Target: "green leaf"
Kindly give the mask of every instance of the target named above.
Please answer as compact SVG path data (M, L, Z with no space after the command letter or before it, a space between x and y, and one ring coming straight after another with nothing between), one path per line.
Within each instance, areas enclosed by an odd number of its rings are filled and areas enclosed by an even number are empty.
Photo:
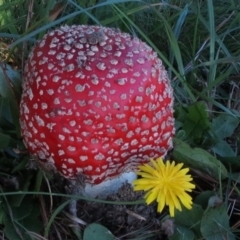
M24 198L24 200L21 206L17 208L11 208L11 214L9 213L5 213L4 218L4 226L5 224L4 232L8 238L9 239L20 240L18 239L27 240L32 240L33 238L29 235L29 231L32 232L39 234L43 227L43 223L39 220L40 213L38 204L34 203L33 203L31 195L27 197L29 198Z
M7 98L12 97L18 101L20 100L21 92L21 75L17 71L12 69L10 65L4 64L2 63L0 66L0 95Z
M235 118L232 116L224 114L222 114L212 120L212 128L215 134L218 138L223 139L232 135L239 124L240 123L239 119Z
M4 230L3 228L4 233L8 239L20 240L24 240L23 239L22 235L20 231L15 225L9 216L10 215L5 214L4 219Z
M209 240L217 240L215 239L221 240L225 240L226 239L231 240L235 240L235 238L231 231L229 224L229 217L227 213L227 211L224 205L222 204L221 206L212 208L210 207L204 211L204 212L201 223L201 232L204 239Z
M175 212L175 216L174 218L176 222L182 225L187 227L191 227L193 226L200 221L203 213L204 212L201 206L196 204L193 204L192 209L190 209L190 210L184 207L183 207L182 211L176 210Z
M184 132L184 130L180 130L176 133L176 137L183 140L188 138L187 137L185 130Z
M194 234L193 231L183 226L177 224L176 227L175 233L167 239L172 240L192 240L196 239Z
M175 123L175 128L178 134L179 131L183 131L184 130L178 130L183 127L181 126L183 125L181 121L178 121L176 118ZM184 132L185 132L186 131L184 131Z
M93 223L89 225L88 225L85 230L83 236L83 240L113 240L115 239L111 232L105 227L99 224Z
M209 198L216 195L217 194L213 191L206 191L202 192L198 195L197 196L195 199L194 203L199 205L204 209L206 209L208 205Z
M212 151L216 154L217 154L222 157L235 157L236 155L230 145L225 141L221 139L217 141L212 148Z
M13 218L17 221L21 220L25 218L29 215L32 210L32 197L30 196L26 196L28 197L24 197L22 202L20 206L18 207L12 207L11 209Z
M228 177L230 177L228 178L238 183L240 183L240 178L239 180L240 172L239 171L234 173L229 173ZM240 192L237 187L236 190L236 191Z
M0 121L1 126L3 129L12 127L13 125L13 121L10 108L10 99L8 98L2 98L0 95L0 119L1 123Z
M31 207L32 206L30 214L25 218L21 221L19 222L22 226L23 228L28 230L39 234L43 227L43 223L40 219L40 212L39 205L35 203L31 203ZM25 233L26 235L28 234L26 233ZM23 238L26 239L26 238L27 237Z
M4 134L0 133L0 149L4 149L8 147L11 139L9 136L9 135Z
M0 97L1 97L5 99L2 103L3 103L0 110L1 118L3 118L5 122L7 121L15 126L17 134L17 135L20 139L20 134L19 113L19 103L21 95L21 77L19 73L11 68L10 66L6 64L0 63Z
M195 138L201 138L203 134L203 132L207 130L208 129L210 125L209 118L207 112L207 108L205 103L203 102L196 102L188 108L188 111L186 115L186 118L183 124L183 130L185 130L187 134L188 135Z
M200 224L202 216L204 211L200 205L194 204L191 210L187 209L184 206L181 212L177 210L175 212L175 216L174 218L176 223L180 224L181 225L192 229L198 235L196 236L201 236L200 233Z
M187 144L176 138L173 139L174 144L173 157L180 162L182 162L192 167L200 170L208 174L218 180L219 178L224 179L227 177L227 170L223 164L216 158L206 151L202 149L198 148L192 148Z

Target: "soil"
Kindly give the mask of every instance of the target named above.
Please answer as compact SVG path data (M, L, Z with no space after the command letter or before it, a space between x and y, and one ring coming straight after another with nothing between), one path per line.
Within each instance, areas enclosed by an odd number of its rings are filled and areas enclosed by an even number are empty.
M99 223L105 227L115 236L116 240L165 240L174 233L174 224L171 219L163 220L168 213L166 208L161 214L157 212L157 204L155 203L148 205L143 202L143 198L144 192L140 191L133 191L131 184L126 183L119 189L117 193L109 195L105 200L113 202L111 203L102 203L95 201L78 200L76 205L77 213L76 215L78 219L76 220L73 213L67 205L63 212L56 217L49 236L49 240L64 239L75 239L73 233L74 228L78 233L83 232L86 226L92 223ZM51 179L52 192L70 193L74 189L71 189L72 184L68 181L57 174ZM56 208L65 202L68 199L60 197L54 198L53 206ZM50 207L49 197L45 197L45 204ZM121 202L140 202L127 205ZM80 223L82 220L83 224Z
M156 211L157 207L156 204L146 205L147 204L128 205L124 205L106 204L95 202L79 201L78 206L78 217L88 223L99 223L106 227L119 239L134 239L139 238L144 239L159 240L166 239L165 235L161 229L161 224L158 218L160 217ZM143 198L143 192L134 192L131 185L126 183L119 190L116 194L112 194L108 196L106 200L117 202L123 201L125 202L129 201L130 202L144 199ZM149 234L149 238L147 237Z

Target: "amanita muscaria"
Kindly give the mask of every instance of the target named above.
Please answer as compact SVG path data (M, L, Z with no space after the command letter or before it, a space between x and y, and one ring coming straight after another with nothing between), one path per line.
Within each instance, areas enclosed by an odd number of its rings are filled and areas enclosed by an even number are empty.
M116 178L124 173L136 170L138 165L148 162L150 158L163 157L172 146L172 139L174 132L173 103L173 94L169 79L162 62L152 48L137 38L115 29L97 26L63 26L48 33L37 43L31 52L25 66L23 92L20 107L20 119L23 139L30 153L36 156L40 161L53 166L67 179L76 179L79 175L84 176L87 184L97 185L110 179Z

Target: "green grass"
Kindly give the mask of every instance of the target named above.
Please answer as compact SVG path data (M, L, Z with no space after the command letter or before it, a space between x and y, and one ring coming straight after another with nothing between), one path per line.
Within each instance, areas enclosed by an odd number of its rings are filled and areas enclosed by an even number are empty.
M176 128L175 145L172 155L176 161L183 162L190 167L197 188L193 195L195 204L192 210L177 213L175 223L178 230L170 239L184 239L183 234L189 239L224 239L227 235L229 239L240 239L239 226L240 189L239 184L240 154L239 145L240 99L240 6L238 0L195 0L175 0L161 1L157 0L135 1L125 0L97 1L72 0L58 1L57 8L55 1L24 0L0 0L0 165L0 232L5 234L1 239L55 239L60 236L64 239L81 239L82 235L74 232L73 228L67 226L63 231L65 218L63 212L70 196L61 195L63 190L54 184L56 180L50 173L45 173L30 166L29 156L24 148L20 134L18 105L20 96L21 75L24 63L33 44L50 29L65 24L93 24L114 27L137 36L147 43L156 51L166 67L174 89ZM158 232L149 233L147 229L143 232L139 231L139 239L156 239ZM168 216L158 216L157 219L161 224ZM39 215L44 217L45 221L40 221ZM217 226L219 231L212 232ZM211 203L217 205L211 209ZM121 235L112 233L121 239ZM210 221L208 216L216 220ZM124 204L119 201L114 204ZM207 203L210 198L210 207ZM8 64L6 70L4 63ZM63 223L59 224L59 218ZM100 232L104 230L100 227Z

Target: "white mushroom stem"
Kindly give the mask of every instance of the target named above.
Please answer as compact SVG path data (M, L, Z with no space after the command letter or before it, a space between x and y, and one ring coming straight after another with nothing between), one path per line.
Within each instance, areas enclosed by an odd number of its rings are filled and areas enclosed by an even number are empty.
M78 181L74 180L71 180L70 183L71 184L70 189L66 190L70 193L68 194L77 195L83 195L82 192L84 191L82 187L80 185L79 187ZM72 200L69 205L69 212L71 213L73 217L77 217L77 201L76 199L72 199Z
M125 183L129 183L132 184L133 180L134 180L138 177L137 176L135 172L126 172L128 173L124 173L119 176L115 178L110 179L102 182L102 183L94 185L90 184L86 184L86 185L82 193L85 197L95 198L102 199L106 199L109 194L111 194L116 193L121 186Z

